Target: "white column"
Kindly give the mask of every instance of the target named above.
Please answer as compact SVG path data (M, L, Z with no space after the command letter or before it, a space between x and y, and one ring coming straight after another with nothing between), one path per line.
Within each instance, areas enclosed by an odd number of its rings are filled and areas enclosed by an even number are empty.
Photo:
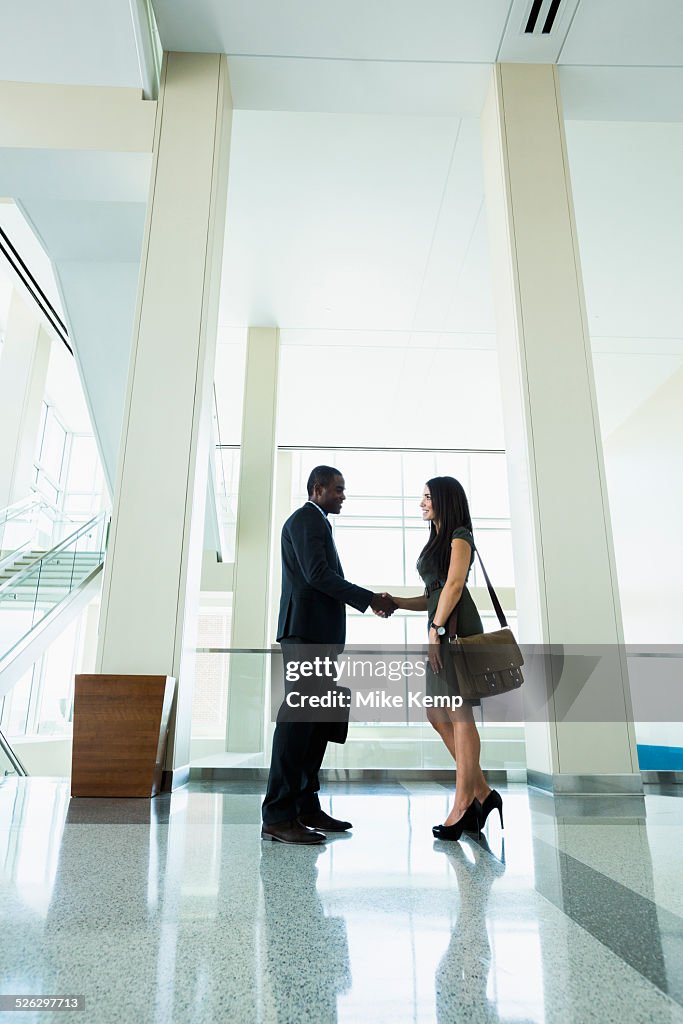
M570 788L573 776L608 775L613 790L638 791L640 786L626 667L617 647L623 638L590 348L572 202L557 70L553 65L502 64L495 67L482 121L485 186L493 268L520 630L521 640L549 644L605 644L615 653L593 675L581 698L590 702L598 696L613 709L614 721L527 726L527 762L531 778L557 789Z
M51 339L41 325L36 314L15 290L11 295L6 334L0 357L0 509L28 497L33 476L33 466L40 424L41 408L47 377Z
M270 620L271 638L274 639L278 621L282 581L282 570L280 552L280 534L282 526L291 513L293 465L293 454L291 450L277 450L276 455L276 463L273 517L273 552L271 577Z
M112 526L105 574L97 671L109 674L168 674L178 678L166 767L180 772L189 762L190 723L211 420L211 397L224 226L231 117L231 100L225 55L170 53L164 59L154 149L154 160Z
M249 328L247 345L236 537L231 647L258 649L268 647L274 638L269 635L271 563L279 345L279 330L275 328ZM231 655L226 740L226 749L230 751L261 751L263 742L268 669L268 657L245 653Z

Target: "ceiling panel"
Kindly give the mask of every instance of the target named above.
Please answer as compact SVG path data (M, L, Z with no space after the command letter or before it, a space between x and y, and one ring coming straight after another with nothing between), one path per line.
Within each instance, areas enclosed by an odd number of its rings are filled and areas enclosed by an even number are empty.
M494 60L508 15L510 0L489 0L485 3L473 3L469 0L423 0L419 5L412 0L349 0L342 4L321 3L316 0L232 0L152 0L164 49L263 55L394 60L460 61L473 62Z
M504 441L497 355L496 351L478 351L405 349L391 354L382 349L346 347L342 336L337 347L284 346L280 355L277 444L286 445L405 447L435 447L447 440L448 446L466 448L504 448ZM321 403L335 406L335 415L320 415Z
M152 157L151 153L121 153L0 148L0 196L57 200L66 200L147 203Z
M455 119L248 112L234 114L221 323L237 325L255 324L313 328L403 330L418 329L416 314L427 275L456 280L481 198L481 186L470 166L478 167L479 133L470 126L455 147L461 125ZM438 236L437 224L447 208L451 237ZM461 188L447 189L449 174L455 173ZM426 316L432 329L443 329L440 319Z
M532 7L532 0L514 0L498 57L499 61L527 63L555 63L561 50L576 10L579 0L562 0L556 10L551 0L542 0L531 32L526 32ZM547 19L555 12L550 32L543 31Z
M495 333L486 334L480 333L473 334L436 331L382 331L295 329L283 328L280 332L280 347L294 346L299 347L312 346L318 348L324 347L369 348L400 350L409 348L422 350L441 351L445 349L455 349L494 350L496 346Z
M416 114L458 116L479 116L491 76L491 68L487 63L475 64L336 60L266 57L230 57L228 62L233 102L235 109L291 110L301 111Z
M0 60L1 76L3 80L62 84L123 86L142 88L130 7L128 0L62 0L58 4L52 0L2 0L2 29L0 33Z
M662 354L655 352L636 355L623 353L613 354L594 352L593 360L599 411L600 426L603 438L607 438L633 415L634 411L655 394L658 389L679 370L683 363L683 352L677 356Z
M669 66L683 66L683 4L677 0L582 0L576 14L560 56L560 64L570 64Z
M573 121L567 124L567 142L584 282L591 332L600 336L649 339L648 348L658 339L683 338L683 191L683 125L610 123Z
M563 108L566 119L584 121L610 121L683 122L683 68L639 67L614 67L560 66L559 73Z
M481 267L475 254L477 246L485 237L485 218L483 214L483 173L481 164L479 120L470 119L461 122L436 220L415 309L413 324L414 330L457 331L486 330L490 325L492 306L487 262ZM473 292L470 267L473 256L482 272L483 291L477 286ZM471 304L477 306L474 329L463 306Z
M33 200L30 205L32 220L39 232L42 242L54 261L75 260L99 260L119 262L133 261L139 263L141 253L146 211L146 203L116 203L68 201L62 202Z

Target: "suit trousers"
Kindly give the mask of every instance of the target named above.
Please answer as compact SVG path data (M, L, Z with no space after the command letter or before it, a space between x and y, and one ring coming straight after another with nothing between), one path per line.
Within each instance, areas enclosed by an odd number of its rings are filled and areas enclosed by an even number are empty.
M291 710L288 716L279 715L273 736L272 755L266 793L262 808L263 822L270 825L320 811L318 793L320 788L319 773L331 731L330 721L300 721L298 716L292 721ZM286 680L288 663L305 660L307 650L311 651L311 645L297 637L282 638L281 642ZM281 710L289 710L283 702ZM320 647L316 645L319 654Z

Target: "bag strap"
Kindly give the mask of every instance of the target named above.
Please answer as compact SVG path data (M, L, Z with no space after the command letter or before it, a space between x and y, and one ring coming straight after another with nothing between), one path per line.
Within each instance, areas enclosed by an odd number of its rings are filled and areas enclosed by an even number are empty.
M475 552L479 560L487 586L490 598L501 628L508 628L508 624L499 600L491 582L478 549L475 546ZM457 624L459 601L450 616L447 625L447 634L450 640L457 638Z

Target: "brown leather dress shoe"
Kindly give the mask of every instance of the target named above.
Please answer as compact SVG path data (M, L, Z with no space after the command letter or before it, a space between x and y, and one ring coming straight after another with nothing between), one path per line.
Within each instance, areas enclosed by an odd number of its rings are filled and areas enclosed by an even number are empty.
M351 822L336 819L327 814L323 810L318 811L307 815L300 815L299 820L302 825L310 827L326 832L345 832L353 827Z
M273 824L262 824L261 836L262 840L274 841L291 845L313 845L323 843L326 838L324 834L305 827L295 819L278 822Z

